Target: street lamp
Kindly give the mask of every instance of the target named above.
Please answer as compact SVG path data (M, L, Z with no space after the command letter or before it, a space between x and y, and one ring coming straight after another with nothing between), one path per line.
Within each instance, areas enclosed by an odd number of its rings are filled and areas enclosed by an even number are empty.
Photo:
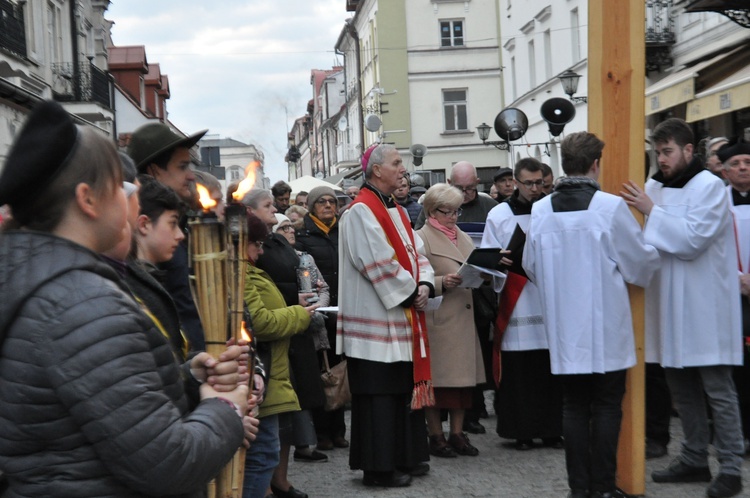
M572 96L577 92L578 86L578 82L581 77L582 76L569 69L557 77L560 79L565 93L569 96L570 100L574 102L578 102L587 103L587 96L576 97Z
M502 141L488 141L489 136L491 128L490 126L483 122L481 125L477 126L478 135L482 142L485 146L492 145L500 150L508 150L509 146L508 142Z

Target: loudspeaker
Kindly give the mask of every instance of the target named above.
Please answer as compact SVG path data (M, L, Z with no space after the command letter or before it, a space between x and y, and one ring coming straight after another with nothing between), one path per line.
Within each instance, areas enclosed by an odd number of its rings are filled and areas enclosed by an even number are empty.
M576 114L575 106L569 100L562 98L551 98L543 103L540 109L540 114L545 121L549 123L549 131L552 136L559 136L562 132L566 124L573 120Z
M520 139L526 132L528 128L528 120L526 115L520 109L514 108L506 108L497 115L494 122L494 130L498 136L509 142Z
M426 146L421 144L415 144L410 147L410 152L413 157L413 164L416 166L421 166L423 157L427 154L428 150Z
M370 114L365 117L364 121L365 127L368 131L374 132L378 131L382 123L380 119L376 114Z

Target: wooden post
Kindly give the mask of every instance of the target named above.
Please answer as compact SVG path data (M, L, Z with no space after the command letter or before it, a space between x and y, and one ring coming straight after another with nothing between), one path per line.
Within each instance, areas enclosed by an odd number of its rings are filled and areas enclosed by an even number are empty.
M589 3L588 76L588 128L605 142L602 161L601 185L604 191L617 195L626 179L632 179L643 185L645 121L644 101L645 83L645 1L598 0ZM644 290L631 285L630 294L638 364L628 372L627 389L623 405L623 417L618 456L618 486L628 494L641 495L645 494L645 378L644 355ZM632 210L642 224L643 216Z

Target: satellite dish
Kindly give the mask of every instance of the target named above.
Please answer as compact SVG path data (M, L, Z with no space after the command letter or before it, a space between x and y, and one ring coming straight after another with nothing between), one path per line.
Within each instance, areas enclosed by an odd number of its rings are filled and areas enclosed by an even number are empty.
M528 128L528 120L526 115L520 109L514 108L506 108L495 117L494 128L498 136L509 142L517 140L524 136Z
M415 144L410 147L409 151L413 157L413 164L416 166L421 166L423 157L427 154L428 150L426 146L422 144Z
M339 120L338 123L337 128L338 126L339 131L346 131L348 124L346 116L342 116Z
M369 131L373 132L378 131L382 123L380 119L377 115L373 114L368 114L364 120L365 128Z
M549 123L549 131L552 136L559 136L562 132L565 125L571 121L575 117L576 113L575 107L569 100L562 98L551 98L543 103L540 109L540 114L545 121Z

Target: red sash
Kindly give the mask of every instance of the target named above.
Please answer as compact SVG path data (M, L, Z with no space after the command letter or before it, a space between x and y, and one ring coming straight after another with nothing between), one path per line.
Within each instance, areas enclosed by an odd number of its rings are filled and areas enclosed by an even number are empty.
M415 410L435 404L434 393L431 378L431 372L429 346L426 330L426 324L425 313L412 307L405 309L406 315L412 327L412 346L414 389L412 395L411 408ZM351 204L363 203L370 209L383 230L389 243L395 251L396 259L404 269L414 276L416 282L419 283L419 266L413 268L406 248L387 208L376 194L367 188L363 188L358 196ZM403 209L397 209L404 227L411 227L410 222ZM407 230L412 247L415 247L413 230Z
M497 387L501 379L501 356L500 356L502 337L506 330L518 300L528 279L527 278L513 272L508 272L506 281L503 289L500 295L499 302L498 316L495 323L496 327L496 333L493 339L492 370L494 380Z

